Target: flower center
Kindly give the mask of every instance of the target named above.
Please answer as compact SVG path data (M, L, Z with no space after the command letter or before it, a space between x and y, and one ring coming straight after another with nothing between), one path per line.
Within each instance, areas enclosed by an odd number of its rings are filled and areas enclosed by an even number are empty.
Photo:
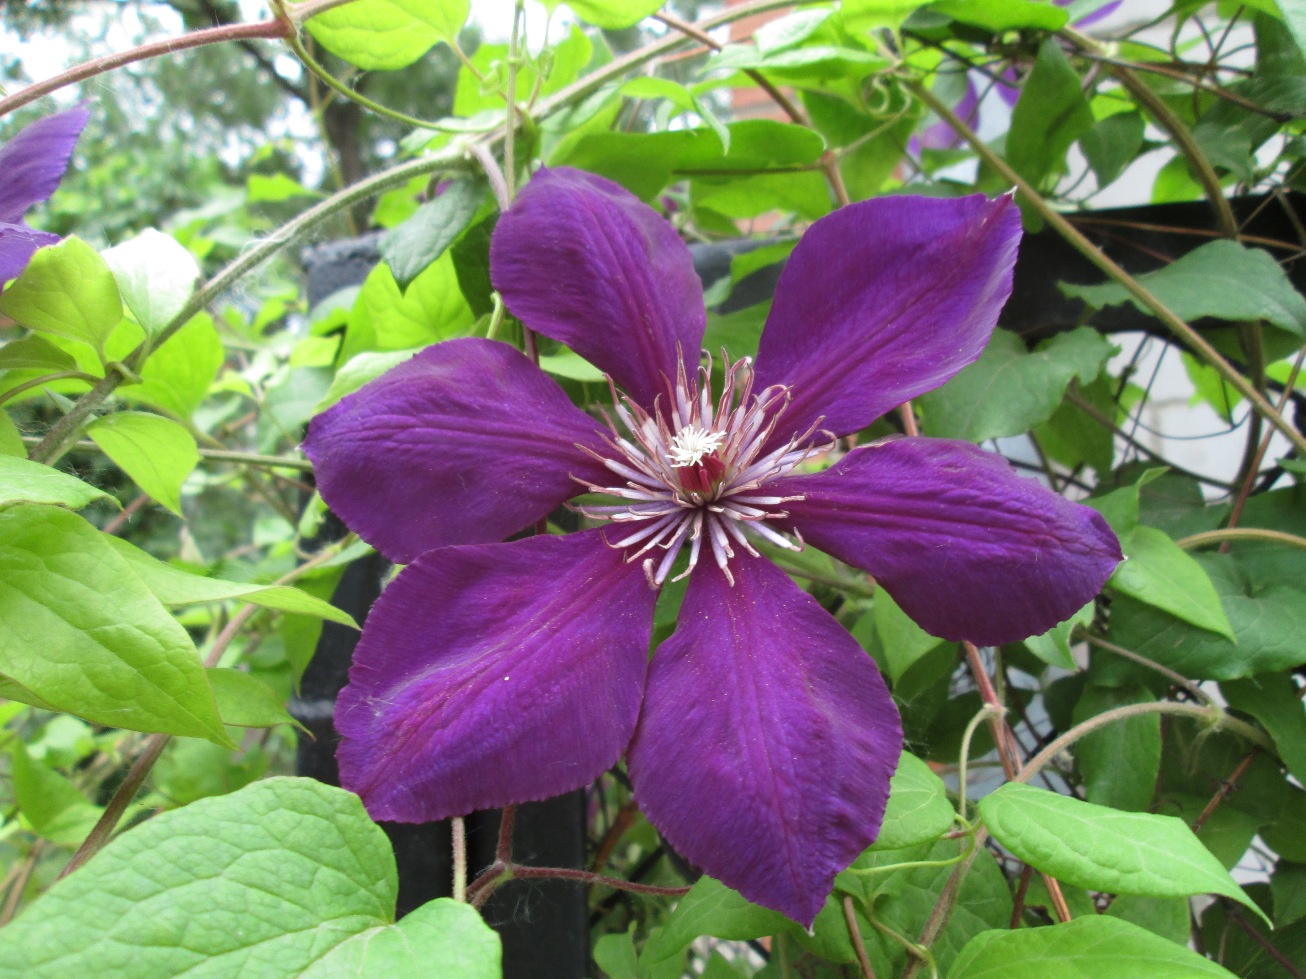
M692 466L698 464L706 454L714 454L726 437L726 433L721 431L711 431L690 425L680 430L671 440L669 448L669 455L673 464L678 467Z
M801 462L833 446L825 441L809 446L815 427L769 449L778 415L789 396L787 387L774 386L754 395L751 362L747 359L725 365L725 380L720 397L714 401L710 387L710 360L690 384L683 369L665 397L659 397L651 414L614 389L614 418L604 415L612 434L606 439L610 452L595 457L625 481L623 485L603 486L578 480L590 490L622 501L612 505L578 505L573 508L586 516L632 526L629 533L613 534L608 545L627 550L626 561L640 559L651 586L661 586L685 544L689 545L688 567L673 581L687 576L697 564L705 541L718 566L733 585L729 562L738 546L756 557L752 540L763 540L787 549L801 550L801 536L794 542L767 523L788 517L782 505L802 498L766 492L766 484L792 471Z

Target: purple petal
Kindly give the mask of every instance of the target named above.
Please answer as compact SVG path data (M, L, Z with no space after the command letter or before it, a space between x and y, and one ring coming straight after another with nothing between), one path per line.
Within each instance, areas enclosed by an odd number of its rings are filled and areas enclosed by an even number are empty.
M1010 291L1021 220L1010 196L991 200L978 195L959 199L937 199L905 196L880 198L845 207L815 223L799 242L781 275L757 356L757 385L790 384L792 399L777 429L777 439L803 431L823 417L820 427L842 436L858 431L892 408L938 386L977 359L988 340Z
M640 566L623 564L621 552L607 547L599 530L561 537L539 536L504 544L444 548L424 554L387 587L369 614L334 720L342 738L338 754L342 785L360 795L374 819L413 822L436 820L476 810L547 798L585 785L618 761L635 728L643 687L656 593L647 586Z
M26 267L32 256L39 248L58 242L60 239L58 235L29 228L25 225L0 222L0 285L19 276Z
M654 653L640 725L628 754L629 772L638 804L676 850L751 901L776 909L809 928L833 886L833 879L877 836L903 740L898 713L871 658L831 616L768 560L740 554L730 563L736 582L732 588L713 562L700 563L691 578L676 632Z
M47 199L59 185L77 140L89 117L89 111L83 106L39 119L28 125L0 148L0 174L4 175L0 183L0 223L18 224L31 206Z
M433 547L499 541L544 517L565 500L583 490L570 476L601 480L607 471L576 445L603 449L599 424L575 407L558 385L513 347L497 342L466 337L432 345L311 420L304 448L314 465L322 497L349 527L395 562L406 563Z
M1019 477L1005 460L967 443L925 438L896 438L855 449L827 472L777 480L766 488L777 495L803 495L806 499L786 504L793 524L806 540L830 554L872 574L906 612L930 634L946 639L988 645L1014 641L1046 631L1093 599L1122 557L1116 538L1099 513L1052 493L1034 480Z
M510 311L531 329L564 343L608 374L645 409L668 390L664 377L674 381L681 362L692 376L698 365L705 322L702 288L686 246L663 218L620 186L601 177L567 168L539 171L499 221L490 247L492 280Z

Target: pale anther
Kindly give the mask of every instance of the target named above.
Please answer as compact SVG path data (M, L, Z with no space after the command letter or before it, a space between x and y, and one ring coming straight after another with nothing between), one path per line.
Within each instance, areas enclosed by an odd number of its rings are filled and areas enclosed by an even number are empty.
M698 464L704 457L717 450L726 438L726 433L721 431L711 431L690 425L684 428L673 437L668 448L671 461L675 466L690 466Z

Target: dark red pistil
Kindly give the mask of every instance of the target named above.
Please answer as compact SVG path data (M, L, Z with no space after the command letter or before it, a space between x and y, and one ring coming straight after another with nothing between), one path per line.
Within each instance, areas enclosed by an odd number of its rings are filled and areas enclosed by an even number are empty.
M681 485L685 492L708 496L724 476L726 467L716 452L712 452L693 465L674 467Z

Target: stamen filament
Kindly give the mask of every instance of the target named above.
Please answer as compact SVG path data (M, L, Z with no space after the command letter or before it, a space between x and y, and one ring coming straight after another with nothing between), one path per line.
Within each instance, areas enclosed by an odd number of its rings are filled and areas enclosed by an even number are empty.
M681 580L697 567L706 538L715 562L732 587L736 579L729 565L739 549L757 558L752 536L790 550L802 549L786 535L797 532L769 525L790 515L778 507L803 498L767 493L762 487L835 444L809 444L821 420L805 432L771 448L778 420L791 399L787 387L775 384L755 395L751 361L724 362L724 381L717 399L711 393L712 361L708 356L691 379L682 360L649 411L613 388L613 407L601 413L611 432L604 438L607 454L579 446L610 471L629 481L623 486L602 487L574 475L576 482L595 493L630 502L600 505L576 504L571 509L590 519L637 525L608 546L627 550L625 561L639 561L652 588L665 583L688 540L687 568L671 580ZM657 547L666 552L659 557L647 556Z

